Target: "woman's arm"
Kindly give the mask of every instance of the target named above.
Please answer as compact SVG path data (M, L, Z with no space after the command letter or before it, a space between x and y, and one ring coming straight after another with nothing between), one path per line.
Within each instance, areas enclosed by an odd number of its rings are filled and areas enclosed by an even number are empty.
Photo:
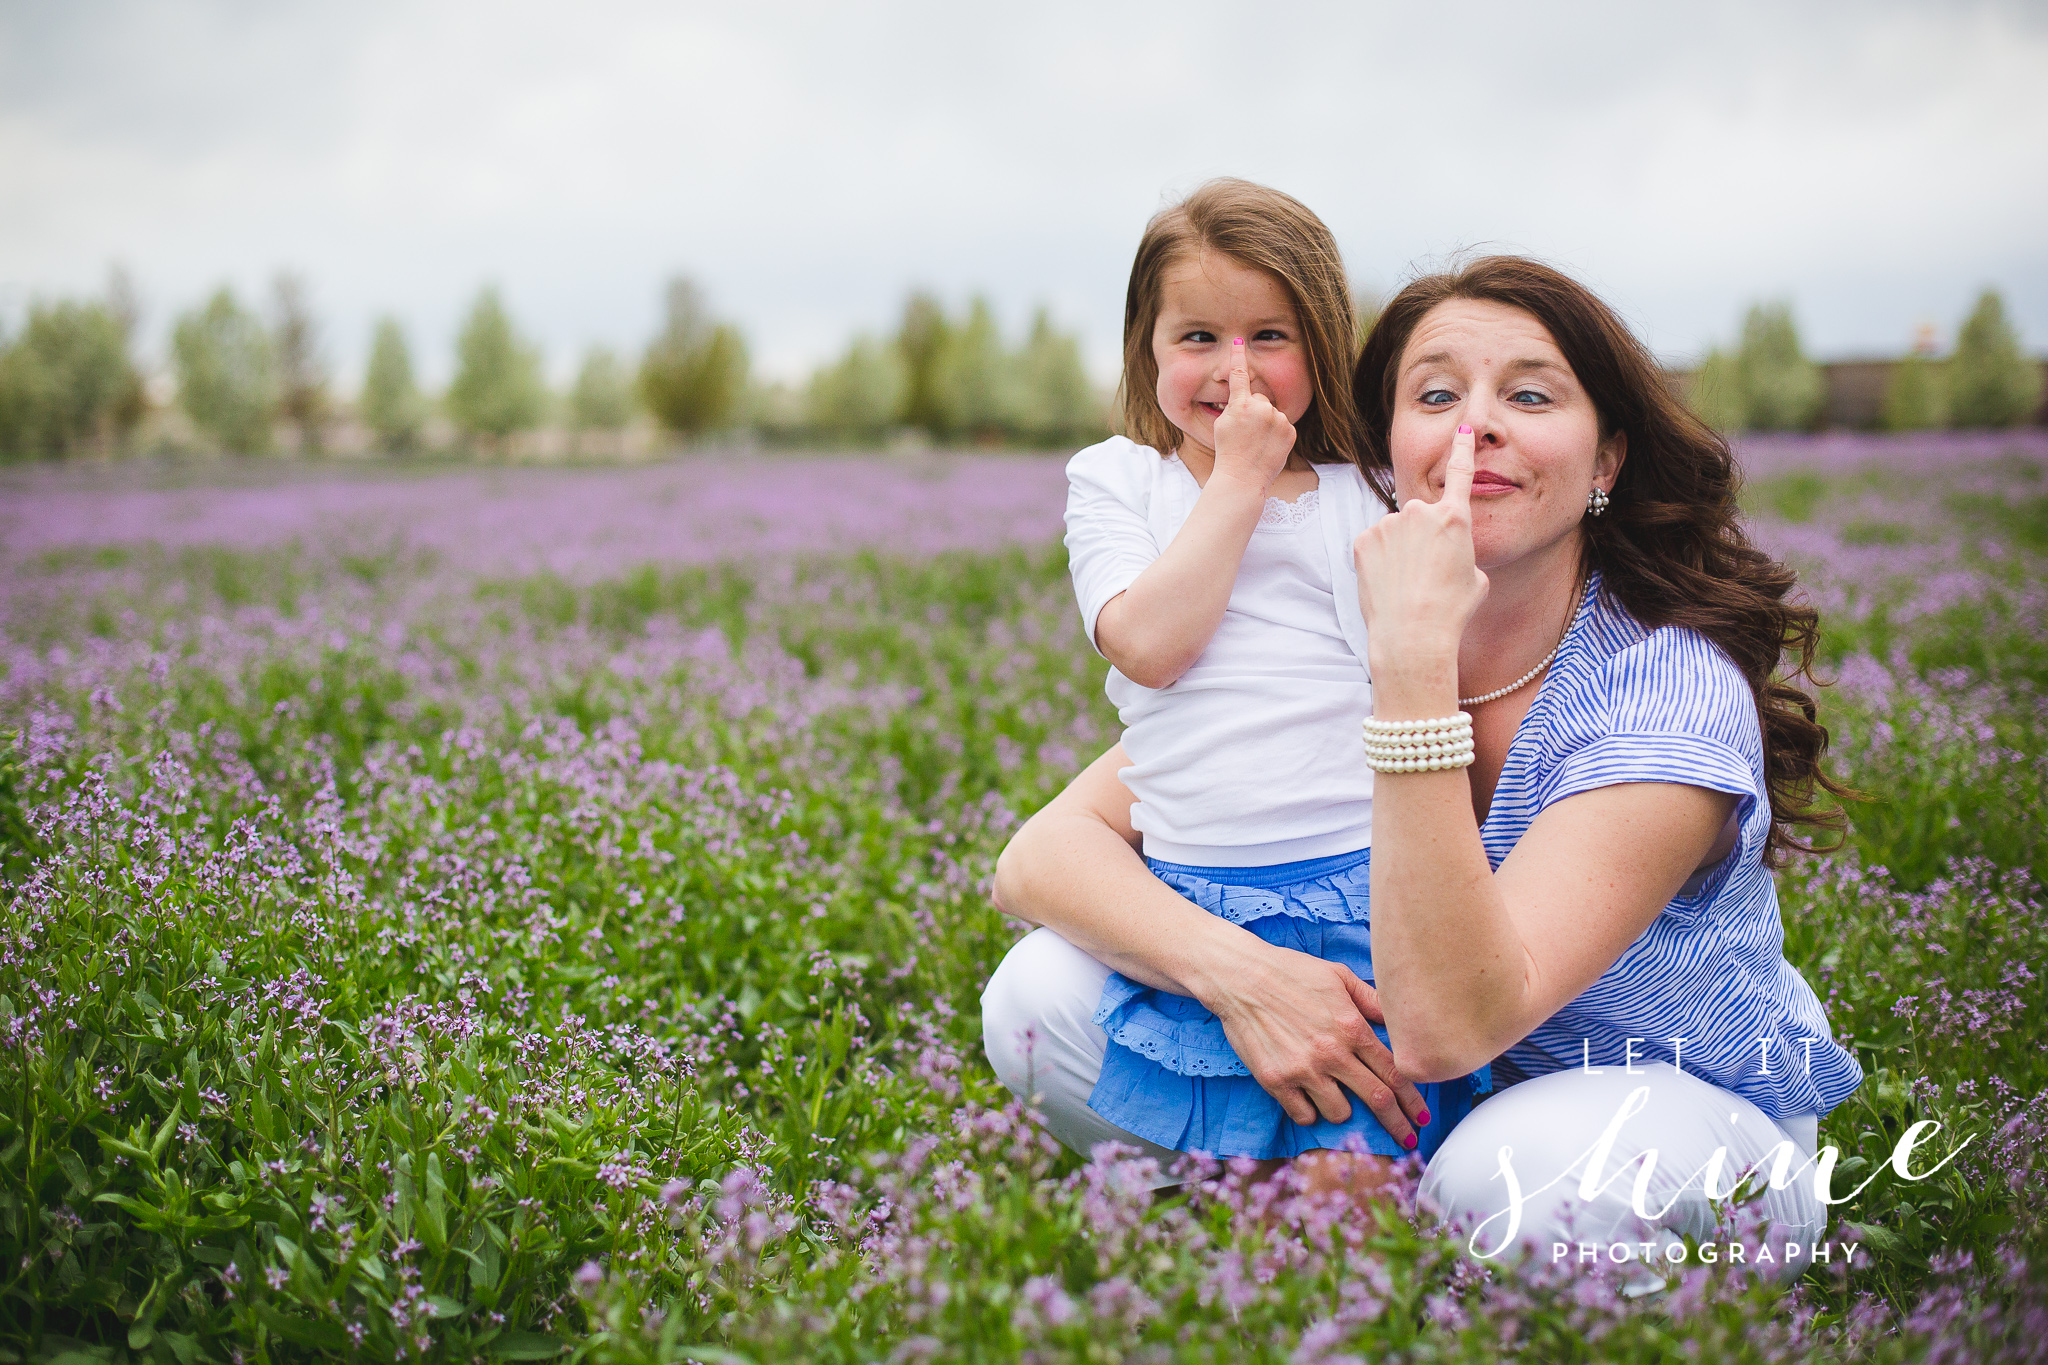
M1490 869L1462 771L1395 774L1376 784L1372 949L1397 1062L1406 1075L1437 1081L1469 1072L1522 1039L1593 984L1654 921L1713 848L1736 798L1691 785L1641 782L1600 788L1563 800L1541 812L1496 873Z
M995 894L1004 912L1048 927L1104 964L1146 985L1197 999L1217 1014L1241 1061L1297 1122L1346 1121L1351 1109L1341 1086L1356 1094L1397 1140L1407 1139L1424 1113L1421 1097L1367 1022L1383 1022L1373 989L1340 964L1274 946L1190 903L1150 873L1137 854L1129 814L1134 799L1116 776L1130 762L1118 745L1100 757L1018 831L998 860Z
M1467 769L1382 774L1374 785L1373 954L1390 1033L1402 1072L1429 1081L1470 1072L1525 1036L1597 980L1651 923L1716 847L1736 798L1698 786L1638 781L1583 792L1542 811L1495 874L1480 839ZM1375 716L1400 720L1447 716L1458 710L1458 650L1465 625L1489 589L1474 561L1469 494L1473 473L1473 439L1468 429L1455 440L1441 498L1434 504L1411 503L1359 536L1356 552L1372 642Z

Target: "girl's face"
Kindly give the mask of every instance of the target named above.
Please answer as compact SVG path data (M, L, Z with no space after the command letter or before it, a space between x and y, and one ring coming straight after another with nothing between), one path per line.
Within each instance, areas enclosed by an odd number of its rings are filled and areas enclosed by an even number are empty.
M1440 498L1453 437L1461 424L1470 424L1477 438L1471 500L1476 558L1481 570L1508 564L1576 537L1593 486L1611 490L1626 452L1625 432L1601 437L1599 415L1545 326L1525 310L1489 301L1450 300L1426 313L1405 345L1399 364L1389 441L1398 502Z
M1162 279L1162 304L1153 328L1152 347L1158 371L1156 395L1163 414L1186 438L1182 452L1214 458L1214 423L1228 402L1232 339L1242 337L1246 342L1247 367L1253 392L1262 394L1292 422L1298 423L1312 404L1313 388L1302 330L1286 289L1277 278L1216 251L1203 251L1169 267Z

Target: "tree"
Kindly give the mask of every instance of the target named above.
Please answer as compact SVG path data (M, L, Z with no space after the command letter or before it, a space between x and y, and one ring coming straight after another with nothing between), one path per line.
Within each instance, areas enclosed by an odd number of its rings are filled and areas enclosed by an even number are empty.
M540 422L547 400L538 350L519 336L494 286L481 289L457 341L457 373L446 394L447 410L461 429L494 443Z
M1083 367L1078 339L1055 330L1047 310L1040 308L1016 364L1020 434L1036 444L1051 446L1082 440L1099 439L1107 430L1102 402Z
M1947 421L1946 378L1941 364L1922 354L1914 353L1908 355L1894 365L1887 382L1880 413L1880 426L1889 431L1908 431L1940 428Z
M0 349L0 457L69 456L94 446L110 452L141 415L141 382L128 353L128 332L110 304L67 302L32 307L22 334Z
M639 372L640 396L649 409L669 430L688 438L729 425L738 415L747 380L748 359L744 340L736 327L710 318L701 290L689 279L677 276L666 288L664 328L646 350Z
M1726 350L1711 349L1691 383L1690 403L1695 413L1709 425L1722 432L1741 431L1746 425L1746 404L1735 359Z
M1804 355L1788 303L1754 304L1745 319L1736 365L1745 428L1768 431L1810 429L1818 423L1825 400L1824 380L1818 368Z
M937 299L921 290L908 298L894 343L904 364L905 383L899 416L903 425L920 428L938 442L951 438L960 423L956 392L948 378L954 331Z
M804 413L807 424L827 439L869 442L882 440L896 420L906 383L905 368L898 348L862 333L855 337L842 359L815 372L805 392Z
M397 453L410 452L415 446L426 415L426 405L416 385L409 350L401 323L394 317L386 316L377 322L359 403L359 415L385 449Z
M222 286L203 308L183 314L174 328L172 350L178 378L180 401L196 427L213 438L227 452L258 455L271 449L277 402L277 386L270 338L258 319L240 306L229 287Z
M999 442L1018 426L1020 401L1011 357L1006 352L992 308L985 297L976 296L970 303L965 323L955 330L940 367L941 385L948 391L954 426L960 433L984 442Z
M579 430L615 431L626 426L632 417L633 399L631 379L624 365L615 353L603 346L592 346L587 350L570 396L570 414L573 425Z
M2030 420L2040 401L2043 381L2042 365L2022 352L2016 331L2007 319L2002 299L1996 290L1986 289L1958 333L1954 354L1949 363L1949 412L1955 425L1967 427L2008 427Z
M323 431L329 412L328 378L320 349L318 324L312 314L304 280L292 273L281 273L274 282L274 340L280 415L296 427L301 451L316 454L321 448Z

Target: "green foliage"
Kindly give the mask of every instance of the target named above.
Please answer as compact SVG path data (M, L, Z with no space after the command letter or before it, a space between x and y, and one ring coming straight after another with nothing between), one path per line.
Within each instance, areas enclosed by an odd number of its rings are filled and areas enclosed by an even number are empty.
M986 298L978 295L971 300L964 323L954 330L941 372L941 381L951 392L951 406L960 435L985 444L997 443L1017 426L1019 399L1013 371L991 306Z
M21 334L0 346L0 458L53 457L77 454L89 448L112 451L133 427L144 409L141 381L129 354L129 328L108 303L68 301L33 305Z
M1083 367L1078 339L1055 329L1047 309L1038 310L1022 350L1015 360L1017 395L1016 432L1024 442L1047 447L1088 443L1101 439L1108 429L1103 402Z
M665 428L687 438L723 429L738 418L746 388L749 356L737 326L711 319L702 293L693 282L679 276L668 284L663 332L648 346L639 371L640 398Z
M1887 431L1905 431L1934 429L1946 426L1948 414L1946 366L1914 352L1903 358L1892 368L1882 402L1880 424Z
M952 320L933 296L915 292L908 300L894 343L905 374L898 416L900 424L921 430L936 442L967 440L1049 446L1096 441L1108 432L1101 401L1082 366L1078 339L1055 328L1047 311L1040 308L1020 349L1008 349L990 303L979 295L970 301L965 318Z
M844 356L814 373L803 395L804 423L827 440L867 444L880 441L893 427L902 404L907 379L900 349L861 333L855 337Z
M1740 432L1747 424L1746 401L1736 358L1719 347L1709 352L1693 379L1689 400L1696 414L1709 425L1722 432Z
M377 321L358 407L361 418L387 452L406 453L414 449L426 416L426 404L416 385L411 358L402 325L395 317L386 316Z
M634 400L631 378L625 366L614 352L604 346L592 346L586 352L569 397L570 418L578 430L614 431L624 427L632 417Z
M277 373L271 337L258 319L239 304L229 287L222 286L203 308L182 315L175 325L171 349L178 378L180 402L196 427L229 453L262 454L272 449L273 425L278 409Z
M302 453L318 453L323 443L323 430L330 411L326 366L320 351L318 322L313 316L304 279L286 272L277 278L274 288L275 324L273 334L279 389L279 415L296 428Z
M2017 333L2007 318L2000 294L1987 288L1959 332L1954 354L1949 363L1949 412L1954 425L1965 427L2009 427L2029 421L2040 405L2043 383L2043 364L2022 353Z
M449 415L465 432L499 442L516 432L528 429L540 422L547 400L538 350L518 335L495 287L486 287L480 292L457 340L457 372L445 397Z
M1333 1218L1296 1199L1262 1204L1228 1181L1154 1199L1128 1166L1076 1160L1013 1112L979 1061L978 990L1016 934L984 897L1007 834L1116 734L1098 660L1079 635L1059 547L639 569L589 584L547 575L473 582L417 556L116 547L21 565L39 610L9 616L7 645L43 669L0 719L0 1163L0 1346L13 1360L140 1365L375 1359L593 1362L970 1360L1867 1361L2027 1359L2043 1309L2047 960L2041 558L2048 536L2038 470L2018 467L1919 484L1807 473L1751 485L1762 536L1795 514L1839 683L1820 697L1841 776L1881 798L1854 806L1850 847L1780 875L1787 949L1870 1077L1822 1126L1844 1191L1876 1170L1911 1123L1944 1122L1933 1152L1973 1142L1935 1179L1880 1178L1843 1211L1864 1250L1851 1277L1811 1271L1796 1298L1699 1271L1673 1294L1631 1302L1590 1279L1482 1273L1399 1207Z
M1804 356L1788 303L1753 304L1744 320L1740 345L1732 355L1717 349L1710 352L1694 379L1690 402L1702 419L1723 432L1809 430L1819 423L1825 400L1825 383L1819 368Z
M1741 344L1735 359L1738 391L1742 396L1745 428L1755 430L1807 430L1818 424L1824 400L1824 383L1818 367L1804 356L1788 303L1754 305L1744 320Z

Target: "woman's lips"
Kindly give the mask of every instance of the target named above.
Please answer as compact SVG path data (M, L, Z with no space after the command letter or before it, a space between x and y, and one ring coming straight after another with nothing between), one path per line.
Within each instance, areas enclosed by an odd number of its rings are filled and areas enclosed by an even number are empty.
M1502 494L1516 490L1518 485L1500 476L1484 472L1475 475L1471 490L1474 495L1489 494Z

